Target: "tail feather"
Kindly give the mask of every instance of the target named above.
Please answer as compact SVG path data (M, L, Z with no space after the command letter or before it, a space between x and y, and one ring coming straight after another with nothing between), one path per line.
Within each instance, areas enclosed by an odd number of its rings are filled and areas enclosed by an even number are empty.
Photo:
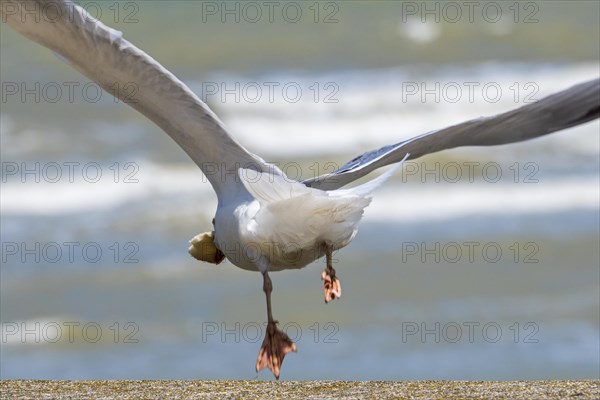
M342 196L354 196L367 197L371 195L374 191L384 183L396 172L401 168L403 163L409 156L408 152L402 160L387 171L379 176L365 183L352 188L327 191L328 194L333 197Z
M357 225L361 218L366 207L370 204L372 192L380 186L401 167L402 162L371 181L352 188L327 191L311 188L278 174L260 173L257 179L245 179L248 175L241 169L239 174L246 188L261 205L253 219L253 226L249 228L256 243L276 243L296 246L303 249L310 248L320 243L326 242L336 249L343 247L351 241L357 232Z

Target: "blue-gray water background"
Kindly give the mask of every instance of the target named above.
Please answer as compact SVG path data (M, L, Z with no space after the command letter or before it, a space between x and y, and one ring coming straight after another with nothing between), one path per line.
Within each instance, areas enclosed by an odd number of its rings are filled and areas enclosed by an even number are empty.
M254 373L254 361L264 333L265 309L261 275L236 269L229 261L217 266L196 262L186 253L189 238L208 229L217 203L213 191L195 165L164 133L130 108L103 94L56 56L1 24L1 235L2 249L0 318L2 325L0 378L72 379L133 378L270 378L269 372ZM583 379L600 378L599 126L597 121L538 140L493 148L459 149L425 157L409 165L376 194L351 245L334 255L344 297L325 306L320 278L322 259L302 270L273 274L275 315L300 349L286 358L281 379ZM246 148L282 166L290 176L311 177L362 152L468 119L511 109L599 74L599 2L429 2L274 2L272 12L261 2L81 2L95 15L156 58L204 98Z

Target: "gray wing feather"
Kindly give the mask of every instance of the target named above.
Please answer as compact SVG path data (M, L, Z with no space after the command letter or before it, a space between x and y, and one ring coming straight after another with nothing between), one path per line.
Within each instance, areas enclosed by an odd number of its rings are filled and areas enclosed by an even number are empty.
M3 21L25 36L57 53L82 74L96 82L104 89L139 111L167 132L202 170L214 188L219 198L234 196L245 189L238 178L237 171L238 167L253 169L260 171L274 171L263 160L247 151L229 134L220 120L189 88L150 56L123 38L121 33L90 17L83 9L67 0L2 0L1 15ZM33 18L31 10L43 10L50 6L61 18Z
M533 103L495 116L475 119L439 130L427 133L402 142L365 153L351 160L335 172L304 181L307 186L327 190L337 189L363 176L380 167L399 162L409 153L409 159L415 159L424 155L448 149L464 146L490 146L523 141L588 122L600 116L600 78L574 86Z

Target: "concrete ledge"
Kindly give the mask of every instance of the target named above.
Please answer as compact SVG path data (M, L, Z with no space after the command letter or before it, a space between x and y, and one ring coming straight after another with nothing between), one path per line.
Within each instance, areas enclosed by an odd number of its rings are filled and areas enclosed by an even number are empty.
M1 399L24 399L28 398L45 399L89 398L150 399L180 398L191 399L233 398L252 399L280 399L369 398L454 398L487 399L600 399L600 381L508 381L504 382L490 381L401 381L397 382L351 381L230 381L224 380L202 381L155 381L54 381L32 380L6 380L0 382Z

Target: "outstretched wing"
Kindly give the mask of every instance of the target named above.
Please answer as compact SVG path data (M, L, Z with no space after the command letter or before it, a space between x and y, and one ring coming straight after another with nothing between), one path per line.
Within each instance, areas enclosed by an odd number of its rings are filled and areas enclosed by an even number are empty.
M244 188L238 177L237 171L240 167L261 171L274 171L263 160L247 151L229 134L220 120L189 88L153 58L123 38L121 32L112 29L88 15L83 9L67 0L2 0L1 18L21 34L57 53L82 74L96 82L105 90L141 112L168 133L202 170L221 199L225 196L233 196ZM52 9L52 18L36 18L34 13Z
M409 153L409 159L415 159L424 155L461 146L487 146L511 143L530 139L581 124L600 117L600 78L588 82L582 83L528 105L494 116L475 119L439 130L427 133L402 142L365 153L351 160L335 172L304 181L307 186L327 190L337 189L383 166L399 162Z

